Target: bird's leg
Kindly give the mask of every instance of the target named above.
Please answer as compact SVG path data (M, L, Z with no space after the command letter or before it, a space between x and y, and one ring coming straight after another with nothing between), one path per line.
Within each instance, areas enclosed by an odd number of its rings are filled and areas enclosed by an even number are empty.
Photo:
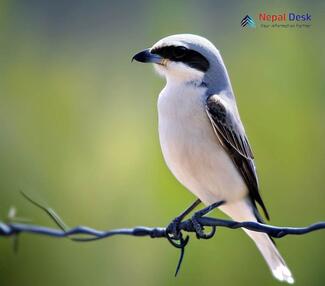
M200 199L198 199L193 203L188 207L188 208L175 218L172 221L167 227L166 230L168 236L170 233L171 237L170 238L178 240L180 237L180 233L179 226L181 222L185 217L187 215L201 203Z
M212 237L215 234L216 228L215 226L212 227L212 231L209 233L208 234L204 233L204 227L198 222L198 218L202 217L210 212L216 208L217 208L226 202L224 201L219 201L215 203L214 203L203 209L194 213L191 219L192 223L196 233L197 238L200 239L208 239Z

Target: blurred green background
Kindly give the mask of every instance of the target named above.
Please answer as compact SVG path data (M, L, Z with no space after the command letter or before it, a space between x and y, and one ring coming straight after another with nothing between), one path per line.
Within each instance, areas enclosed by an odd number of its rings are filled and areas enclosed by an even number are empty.
M4 220L11 205L17 207L19 216L32 218L33 223L53 226L46 215L22 198L18 190L23 190L37 198L41 198L54 208L72 226L81 224L103 229L140 225L163 226L195 199L180 185L167 169L162 158L158 141L156 105L157 96L164 85L163 80L155 75L151 67L129 62L134 53L149 46L164 36L177 33L194 33L207 37L220 49L229 72L242 117L254 151L260 179L262 195L271 215L271 224L302 226L325 218L324 202L325 138L325 86L324 82L325 62L325 4L321 1L113 1L1 1L0 6L0 199L0 215ZM180 275L175 279L173 275L179 253L164 240L152 240L148 238L117 237L86 244L80 244L41 236L21 235L19 253L13 253L11 239L0 239L0 285L233 285L277 285L255 246L242 231L221 229L213 240L205 241L191 240ZM325 233L321 231L299 237L292 236L278 240L278 246L295 276L297 285L324 285ZM256 19L259 12L277 13L290 12L312 14L312 27L308 29L242 29L238 23L247 13Z

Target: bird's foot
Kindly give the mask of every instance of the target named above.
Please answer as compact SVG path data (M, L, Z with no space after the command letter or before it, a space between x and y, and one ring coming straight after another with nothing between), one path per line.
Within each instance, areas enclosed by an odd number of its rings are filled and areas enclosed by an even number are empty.
M212 230L208 233L205 233L204 230L205 229L198 220L199 217L200 219L200 216L198 216L195 214L194 214L191 219L193 226L195 230L196 236L199 239L209 239L213 237L216 231L216 226L212 226Z
M216 231L216 226L212 226L211 225L212 229L209 233L205 233L204 230L204 226L199 222L199 218L203 217L205 215L214 209L218 207L223 204L224 204L224 201L219 201L195 213L194 214L191 218L192 223L197 237L199 239L209 239L213 237Z
M180 225L182 221L196 206L200 204L201 201L198 199L193 203L188 207L188 208L175 218L172 221L166 228L166 235L170 241L172 240L177 241L181 241L182 239L182 235L180 227Z

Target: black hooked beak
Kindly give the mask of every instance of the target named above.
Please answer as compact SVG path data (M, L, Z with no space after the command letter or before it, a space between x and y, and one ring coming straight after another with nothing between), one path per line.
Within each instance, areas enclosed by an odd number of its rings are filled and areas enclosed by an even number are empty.
M163 62L164 58L156 54L151 53L149 48L134 55L131 61L132 63L134 59L135 60L139 62L146 63L150 63L163 64Z

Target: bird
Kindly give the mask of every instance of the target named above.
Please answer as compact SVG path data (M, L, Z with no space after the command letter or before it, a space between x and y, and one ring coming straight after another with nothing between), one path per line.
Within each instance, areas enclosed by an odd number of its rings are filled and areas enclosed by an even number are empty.
M190 34L177 34L162 38L152 46L134 55L131 59L142 63L152 63L158 74L165 78L166 84L158 96L158 129L160 145L165 162L172 173L181 184L199 199L178 217L181 219L201 202L206 206L216 205L219 209L235 221L243 221L264 222L258 206L263 210L265 216L269 220L269 214L261 197L257 174L252 150L239 114L233 89L224 63L219 51L212 42L201 36ZM255 243L265 260L275 278L279 280L291 284L295 282L292 274L271 238L267 234L244 229L247 234Z

